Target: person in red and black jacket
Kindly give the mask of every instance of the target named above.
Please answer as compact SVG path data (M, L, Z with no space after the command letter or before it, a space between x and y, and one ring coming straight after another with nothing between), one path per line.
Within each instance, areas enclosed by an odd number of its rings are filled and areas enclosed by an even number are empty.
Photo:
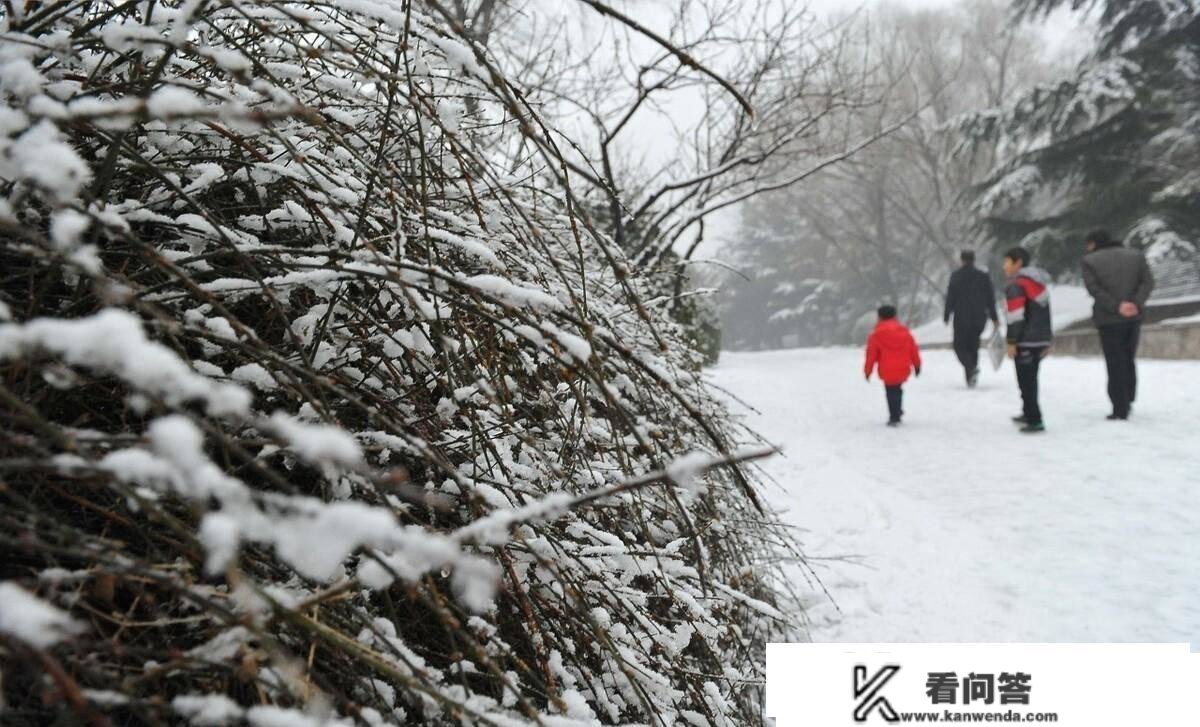
M1048 273L1030 265L1031 255L1025 248L1016 247L1004 254L1003 269L1007 277L1006 294L1007 343L1009 357L1014 359L1018 383L1023 403L1022 415L1013 418L1024 433L1042 432L1045 428L1039 403L1038 378L1041 360L1049 353L1052 343L1052 332Z
M885 305L878 309L878 323L868 338L864 371L866 380L870 381L872 373L878 368L879 378L884 382L889 414L888 426L896 427L900 424L903 413L902 408L903 385L908 379L911 371L920 376L921 360L918 346L909 329L897 320L895 306Z

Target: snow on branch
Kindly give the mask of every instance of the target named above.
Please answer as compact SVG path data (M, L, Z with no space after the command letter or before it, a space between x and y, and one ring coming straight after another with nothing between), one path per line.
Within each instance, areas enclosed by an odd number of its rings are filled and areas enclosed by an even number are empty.
M38 649L45 649L80 631L81 627L64 612L34 596L16 584L9 582L0 582L0 634L7 635Z
M4 699L36 721L146 723L561 725L752 721L761 713L762 646L795 625L794 606L775 589L793 537L762 507L748 462L768 452L738 448L745 436L699 373L698 358L660 312L649 312L627 279L630 261L586 220L559 176L550 126L519 98L485 48L464 35L438 2L214 0L158 3L72 2L17 3L0 31L0 408L6 422L0 452L0 652L31 667L5 671ZM498 151L532 139L544 158L508 158Z

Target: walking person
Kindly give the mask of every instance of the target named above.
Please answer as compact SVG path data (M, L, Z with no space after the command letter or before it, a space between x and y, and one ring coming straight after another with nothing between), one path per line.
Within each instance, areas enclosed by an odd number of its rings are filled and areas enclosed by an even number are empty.
M1009 357L1014 360L1023 406L1022 414L1012 419L1021 426L1022 433L1037 433L1045 430L1039 399L1039 372L1042 359L1049 353L1052 341L1049 283L1049 276L1045 271L1030 265L1031 255L1026 249L1017 246L1004 254L1003 269L1007 279L1005 295L1006 299L1007 343Z
M874 371L878 369L879 378L884 382L889 415L887 426L894 427L900 425L903 414L903 385L908 379L911 371L919 378L921 370L921 360L918 346L910 330L896 319L896 308L890 305L884 305L877 310L878 322L868 339L864 369L865 378L869 382Z
M978 360L981 335L988 319L998 328L998 319L995 302L995 292L990 276L985 272L975 267L975 253L970 250L963 250L960 255L961 266L951 274L947 292L944 313L944 322L948 324L953 316L953 348L964 369L967 386L974 389L978 381L979 371Z
M1124 247L1104 230L1097 230L1088 235L1086 242L1088 253L1083 257L1082 272L1086 288L1094 299L1093 320L1098 330L1108 374L1108 393L1113 409L1106 419L1121 421L1128 420L1136 394L1136 356L1145 306L1154 286L1153 276L1145 256L1139 251Z

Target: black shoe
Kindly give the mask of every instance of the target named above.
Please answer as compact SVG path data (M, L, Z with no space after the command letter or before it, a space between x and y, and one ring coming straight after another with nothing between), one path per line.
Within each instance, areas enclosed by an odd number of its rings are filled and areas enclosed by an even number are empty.
M1011 418L1012 422L1019 425L1024 425L1028 423L1028 418L1024 415L1019 415Z
M1120 415L1122 414L1112 413L1114 414L1107 415L1105 419L1112 421L1124 421L1128 420L1129 414Z
M1045 427L1043 423L1039 421L1040 422L1027 422L1021 427L1019 431L1024 434L1045 432Z

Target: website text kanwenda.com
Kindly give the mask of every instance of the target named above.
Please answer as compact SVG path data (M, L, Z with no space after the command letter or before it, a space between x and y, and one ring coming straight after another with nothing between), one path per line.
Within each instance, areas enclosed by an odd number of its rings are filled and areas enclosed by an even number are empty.
M957 712L946 710L942 712L898 712L899 722L956 723L985 722L1027 722L1053 723L1058 721L1058 714L1054 712L1028 713L1021 713L1010 710L1006 712L985 712L979 713Z

